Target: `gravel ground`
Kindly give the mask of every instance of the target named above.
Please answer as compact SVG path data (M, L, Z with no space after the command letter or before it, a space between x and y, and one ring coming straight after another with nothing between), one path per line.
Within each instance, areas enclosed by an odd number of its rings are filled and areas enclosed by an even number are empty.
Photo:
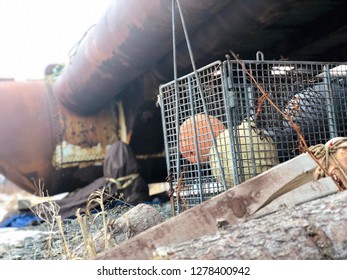
M7 260L57 260L81 258L76 255L75 250L83 244L82 232L79 224L76 219L71 219L62 221L66 243L69 251L68 253L64 251L64 243L57 225L54 225L53 231L50 230L50 225L46 223L42 223L34 226L29 226L21 228L0 228L0 259ZM118 206L106 211L111 219L115 219L127 212L130 208L127 206ZM163 215L164 219L170 218L171 212L170 204L166 203L152 205ZM91 236L96 236L102 227L102 220L100 214L97 218L94 214L95 224L90 222L90 228Z

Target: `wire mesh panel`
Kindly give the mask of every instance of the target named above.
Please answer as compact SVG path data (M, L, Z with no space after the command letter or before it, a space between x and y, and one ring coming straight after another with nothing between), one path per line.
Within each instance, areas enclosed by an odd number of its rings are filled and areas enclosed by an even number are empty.
M346 110L347 102L346 65L334 63L310 62L268 61L244 61L245 68L250 72L256 82L254 82L237 61L228 60L223 63L226 77L228 94L234 97L235 103L232 120L236 124L241 122L243 118L251 116L254 120L256 128L261 130L263 134L270 136L276 144L279 162L283 162L299 154L298 135L291 126L288 117L292 119L299 127L309 146L327 142L330 138L346 135L346 127L347 115ZM267 100L263 100L259 85L281 111L276 110Z
M160 95L167 160L168 172L172 174L173 184L176 191L176 199L177 213L183 209L192 207L210 197L225 190L225 186L214 179L209 163L211 146L216 145L216 137L228 127L225 110L220 69L221 62L216 62L199 70L198 73L199 78L198 81L193 73L177 80L177 99L175 92L175 83L174 81L160 87ZM227 171L224 175L227 177L231 175Z
M177 213L194 206L213 196L241 183L299 154L298 135L288 121L288 116L299 126L309 146L326 142L331 138L338 136L346 136L347 124L347 80L346 76L347 66L335 63L273 61L254 60L243 62L255 80L241 67L240 63L228 59L222 63L218 61L198 70L198 80L194 73L187 75L160 87L159 99L161 104L168 173L171 174L175 200L175 209ZM279 110L262 97L261 88L268 95Z

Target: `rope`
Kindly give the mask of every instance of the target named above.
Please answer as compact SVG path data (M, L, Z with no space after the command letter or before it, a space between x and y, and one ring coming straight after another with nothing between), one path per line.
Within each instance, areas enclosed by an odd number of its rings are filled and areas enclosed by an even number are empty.
M323 159L323 166L327 171L331 161L332 162L333 162L340 171L346 180L347 180L347 175L339 163L334 156L334 155L338 150L347 148L347 137L340 137L333 140L332 140L326 144L320 144L313 146L312 145L309 149L318 160ZM324 176L324 174L323 170L319 169L319 174L320 176Z
M135 179L139 177L139 175L138 173L134 173L123 177L117 178L112 178L108 177L104 179L107 181L113 183L116 185L117 190L122 190L128 187Z
M343 148L347 148L347 137L340 137L342 138L338 138L334 141L330 141L328 145L324 144L320 144L313 146L309 148L316 158L319 159L323 158L325 155L327 164L332 154L336 153L339 149Z

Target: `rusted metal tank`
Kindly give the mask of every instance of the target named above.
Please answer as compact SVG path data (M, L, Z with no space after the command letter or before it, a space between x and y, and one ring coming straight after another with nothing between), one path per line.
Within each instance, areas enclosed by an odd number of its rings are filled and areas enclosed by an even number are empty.
M30 192L38 191L34 184L38 185L40 180L44 183L45 188L51 195L75 189L102 175L102 164L107 146L117 140L119 135L118 118L118 107L116 103L106 106L96 114L86 117L82 117L69 111L56 101L52 93L50 84L42 81L34 82L0 82L0 97L2 101L2 107L0 111L0 172L20 187Z

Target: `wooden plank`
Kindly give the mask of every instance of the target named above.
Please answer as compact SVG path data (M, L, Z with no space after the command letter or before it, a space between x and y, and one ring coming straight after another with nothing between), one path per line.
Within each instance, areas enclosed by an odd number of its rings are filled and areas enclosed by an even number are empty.
M309 155L303 154L285 163L278 165L271 169L240 185L221 194L162 223L124 242L113 248L98 255L96 259L151 259L156 248L177 244L217 232L221 224L237 224L246 221L262 205L268 201L270 197L275 197L284 192L306 183L313 179L312 172L318 166Z
M18 200L17 205L18 210L27 210L38 204L51 201L57 200L61 199L67 195L68 195L67 191L66 193L63 193L52 196L42 197L33 195L25 197L26 198L20 199Z
M148 184L149 190L149 195L151 196L165 192L167 192L169 189L169 183L165 182L160 182L158 183L154 183Z
M338 188L334 182L330 177L326 177L328 178L323 178L317 181L312 181L297 188L279 197L263 208L256 212L253 216L253 218L258 218L263 216L277 211L285 207L289 207L301 204L306 202L324 197L338 192Z
M347 260L347 236L346 232L347 224L347 191L339 193L305 203L295 207L285 208L271 215L267 215L257 219L253 219L245 223L241 223L237 225L221 227L218 233L204 236L199 238L170 246L158 248L154 253L154 260L183 260L187 259L202 260L313 260L327 259L334 260Z

